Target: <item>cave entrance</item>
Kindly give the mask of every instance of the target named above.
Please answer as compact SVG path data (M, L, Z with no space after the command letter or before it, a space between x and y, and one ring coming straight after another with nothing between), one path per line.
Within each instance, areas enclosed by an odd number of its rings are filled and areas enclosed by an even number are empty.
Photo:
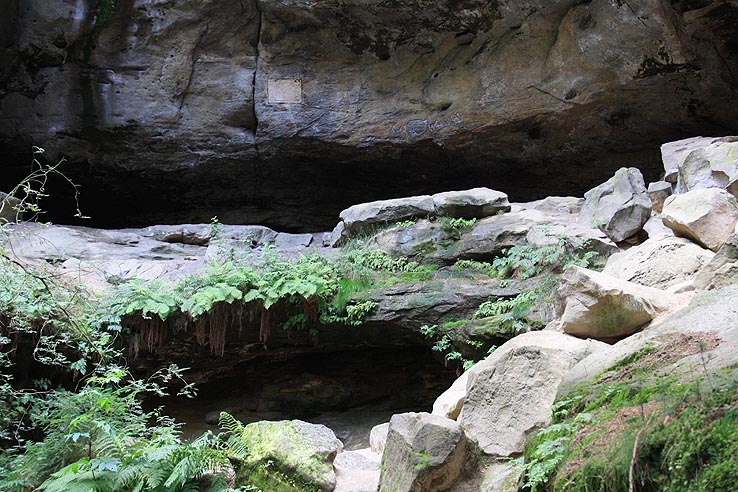
M193 438L208 430L218 431L217 422L219 411L227 411L244 423L262 420L298 419L325 425L333 430L348 450L369 447L369 433L373 426L388 421L392 414L413 411L431 411L434 400L451 385L456 376L455 371L443 366L426 347L402 347L386 348L361 348L337 352L314 352L279 356L269 360L259 359L235 366L231 372L214 380L199 384L196 398L171 397L149 402L152 406L164 405L164 413L183 423L184 438Z

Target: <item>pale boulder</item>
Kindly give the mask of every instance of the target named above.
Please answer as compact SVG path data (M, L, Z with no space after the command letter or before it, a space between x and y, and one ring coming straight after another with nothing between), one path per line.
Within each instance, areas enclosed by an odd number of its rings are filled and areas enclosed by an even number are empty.
M379 492L445 492L469 470L476 462L473 443L469 442L459 424L452 420L426 413L406 413L391 416L387 441L382 461Z
M640 285L597 272L571 265L563 273L556 300L556 313L559 319L558 328L568 334L583 338L590 338L609 341L633 334L661 313L668 311L678 305L678 299L673 295L657 289Z
M567 370L580 360L592 353L607 348L606 344L592 340L583 340L553 331L538 331L520 335L508 341L468 371L467 396L458 420L464 430L486 454L500 456L511 456L522 453L527 434L549 424L551 420L551 408L559 384Z
M661 216L652 216L646 223L643 228L643 229L647 234L649 238L660 236L674 236L673 231L664 225Z
M384 449L386 444L388 431L389 427L389 423L383 423L375 426L371 429L370 434L370 447L372 451L381 455L384 451Z
M600 229L614 242L620 242L638 233L649 218L651 213L651 205L641 172L635 168L620 168L611 179L587 192L585 196L585 201L579 216L578 220L582 225Z
M678 163L678 176L675 191L678 195L695 189L716 188L725 189L738 174L738 137L724 137L716 139L705 139L700 141L700 145L693 147L682 155Z
M451 387L440 395L434 402L433 407L432 414L455 420L457 419L461 411L467 392L466 393L469 371L467 370L453 383Z
M697 275L695 281L695 288L699 290L709 290L722 288L738 284L738 234L732 234L718 251L712 259Z
M738 202L735 197L724 190L715 188L693 190L681 195L674 195L668 198L665 202L662 215L663 223L673 231L678 236L686 237L709 249L716 252L733 232L738 219Z
M646 286L662 289L666 289L682 283L690 279L713 258L714 253L686 239L672 236L656 236L649 239L643 243L609 257L602 273L624 280Z
M376 492L378 487L380 472L381 456L368 448L358 450L341 452L336 457L333 464L336 475L336 487L333 492Z

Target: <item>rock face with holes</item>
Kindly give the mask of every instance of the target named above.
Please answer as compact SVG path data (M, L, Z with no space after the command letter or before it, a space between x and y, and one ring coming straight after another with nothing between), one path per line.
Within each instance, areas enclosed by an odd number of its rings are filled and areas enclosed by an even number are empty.
M491 2L484 0L413 0L397 3L359 1L311 2L292 0L209 0L169 3L158 0L116 1L112 16L98 15L93 2L20 0L0 6L0 108L0 141L6 150L0 189L24 175L30 144L44 145L49 161L68 156L67 172L80 181L96 224L206 222L217 213L223 222L261 223L292 232L326 229L334 224L337 213L353 203L481 186L505 191L516 201L551 194L582 193L625 164L642 168L651 182L659 173L657 145L684 136L737 130L738 50L736 46L738 7L734 1L710 2L648 0L637 2L550 0Z

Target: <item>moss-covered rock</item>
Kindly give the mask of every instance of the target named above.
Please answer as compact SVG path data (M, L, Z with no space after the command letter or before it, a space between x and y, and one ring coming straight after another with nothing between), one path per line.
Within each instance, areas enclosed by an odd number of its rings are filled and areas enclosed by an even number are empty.
M246 484L260 473L267 479L272 469L281 475L274 478L285 487L291 486L295 489L284 488L283 490L332 491L336 484L336 479L332 464L336 455L342 448L342 444L331 430L322 425L312 424L298 420L290 421L261 421L246 425L241 431L240 437L247 447L249 456L239 472L239 482Z

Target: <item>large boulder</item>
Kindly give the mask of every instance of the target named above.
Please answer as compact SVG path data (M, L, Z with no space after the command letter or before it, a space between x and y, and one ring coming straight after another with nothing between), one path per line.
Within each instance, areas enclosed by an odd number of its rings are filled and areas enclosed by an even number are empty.
M699 271L695 279L695 287L699 290L706 290L717 289L738 284L738 233L730 236L708 264Z
M676 235L686 237L716 252L733 232L738 219L738 200L725 190L714 188L692 190L681 195L673 195L665 201L662 216L663 223L674 231Z
M600 229L613 241L620 242L638 233L649 218L651 210L651 202L648 195L641 172L635 168L620 168L608 181L585 193L585 201L579 216L579 222L587 226Z
M580 360L596 351L604 349L608 345L592 340L583 340L553 331L545 331L525 333L507 342L486 358L470 369L466 398L458 420L466 433L478 442L479 447L487 454L499 456L512 456L522 453L526 437L529 433L550 423L551 417L550 407L554 400L558 386L565 372Z
M648 329L624 339L602 352L594 354L582 360L567 373L559 389L559 396L562 397L582 384L600 376L609 369L626 361L638 360L649 354L660 369L660 372L681 381L707 376L708 381L712 372L721 371L713 381L721 381L728 374L735 373L736 354L738 350L738 326L735 322L738 317L738 285L734 285L698 292L686 306L655 323Z
M624 280L646 286L662 289L668 288L689 280L705 265L712 259L714 253L684 238L663 235L650 238L643 243L609 257L602 273Z
M385 200L358 204L343 210L340 214L341 221L334 231L333 245L340 245L350 238L369 233L381 226L401 221L425 218L435 214L435 209L433 198L428 195Z
M677 180L674 192L678 194L697 189L712 188L727 188L730 182L738 176L738 137L724 137L720 138L701 138L692 140L684 151L680 153L676 159L677 163Z
M289 421L259 421L244 426L240 437L248 448L250 461L257 462L272 460L280 470L287 471L303 482L327 492L333 491L336 485L336 479L333 463L336 456L343 448L342 444L331 430L323 425L313 424L298 420Z
M678 303L678 299L673 295L661 290L640 285L573 265L565 270L561 278L561 284L556 297L556 313L558 317L558 328L568 334L583 338L592 338L609 341L635 333L658 315L674 308Z
M445 492L475 464L475 451L473 443L469 442L458 423L440 416L423 413L406 413L391 416L387 441L382 460L382 470L380 478L379 492Z
M451 387L439 396L435 401L433 405L432 414L455 420L457 419L460 413L467 394L467 386L469 371L467 370L458 378L454 382Z
M469 219L474 218L482 218L504 212L510 211L510 206L507 194L487 188L475 188L470 190L460 191L454 191L439 193L432 196L436 214L438 216Z
M0 225L4 223L12 223L16 222L22 218L22 213L16 208L20 206L21 202L18 198L11 196L4 192L0 192Z
M680 161L683 161L684 157L692 151L701 147L714 139L699 136L663 143L660 148L662 161L664 170L664 180L675 186L678 179Z

